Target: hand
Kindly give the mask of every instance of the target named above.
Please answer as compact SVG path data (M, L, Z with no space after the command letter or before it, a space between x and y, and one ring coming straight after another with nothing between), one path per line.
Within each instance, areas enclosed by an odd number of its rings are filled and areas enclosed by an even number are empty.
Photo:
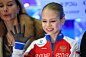
M19 34L18 32L17 34L16 26L14 24L14 29L15 35L12 31L11 29L10 31L13 36L15 40L16 41L25 42L25 43L33 36L31 35L25 38L24 36L25 30L25 25L23 25L23 29L21 34L21 24L19 22L18 27Z

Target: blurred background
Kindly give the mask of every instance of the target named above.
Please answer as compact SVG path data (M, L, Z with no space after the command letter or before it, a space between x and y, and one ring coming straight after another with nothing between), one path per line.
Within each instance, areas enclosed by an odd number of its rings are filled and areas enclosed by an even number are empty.
M25 8L28 14L29 15L37 19L41 20L41 12L44 6L49 3L52 2L56 2L61 4L62 5L63 5L65 16L66 20L64 26L62 28L62 33L67 36L77 41L80 47L80 44L83 34L86 30L86 0L22 0L20 1L24 4L23 5Z

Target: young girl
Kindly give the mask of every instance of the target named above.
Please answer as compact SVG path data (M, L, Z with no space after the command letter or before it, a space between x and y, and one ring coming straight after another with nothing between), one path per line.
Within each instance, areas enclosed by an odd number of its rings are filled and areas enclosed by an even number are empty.
M17 42L17 44L15 41L15 46L13 52L13 57L79 57L79 48L77 42L72 39L68 37L63 35L61 32L61 25L62 27L65 21L65 19L62 5L61 5L57 3L53 2L48 4L43 8L42 13L42 24L43 30L47 33L44 35L47 35L43 38L41 38L32 42L31 44L25 52L22 51L24 51L22 46L22 49L16 46L19 45L17 46L21 45L24 45L24 43Z

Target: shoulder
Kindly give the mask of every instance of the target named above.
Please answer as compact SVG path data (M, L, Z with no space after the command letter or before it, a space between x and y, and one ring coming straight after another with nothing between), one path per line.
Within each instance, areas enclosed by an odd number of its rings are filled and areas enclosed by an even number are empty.
M35 45L35 44L40 47L43 46L45 46L43 45L47 43L47 41L45 37L41 38L38 38L40 39L34 40L31 44L31 45Z
M32 21L34 19L27 14L22 14L20 15L19 16L19 20L22 21L23 20L24 21L29 20L27 21Z
M75 40L67 36L64 36L63 40L64 38L66 41L77 42Z
M45 37L33 41L30 46L27 48L27 50L25 51L24 55L27 54L31 49L36 48L36 46L41 47L44 46L47 42L46 38ZM37 45L35 46L35 45Z
M44 46L47 42L46 38L44 37L39 39L38 39L32 42L34 44L35 44L40 47Z
M4 36L6 32L6 28L3 21L0 21L0 36Z
M39 26L43 25L41 24L41 20L38 20L32 17L27 14L21 14L20 16L19 14L19 19L20 23L30 23L28 24L32 23L36 26L37 26L41 25Z
M76 45L78 46L78 43L73 39L69 37L65 36L64 37L63 39L67 41L72 47Z
M77 42L74 40L66 36L64 36L64 38L70 45L72 54L70 55L75 55L72 53L79 52L80 52L79 46Z

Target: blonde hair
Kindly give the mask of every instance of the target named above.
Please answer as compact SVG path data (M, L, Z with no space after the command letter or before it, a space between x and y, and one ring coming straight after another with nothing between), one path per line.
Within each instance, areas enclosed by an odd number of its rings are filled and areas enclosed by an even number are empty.
M53 2L52 2L48 4L44 6L44 7L42 11L42 13L44 9L48 8L49 9L59 12L60 18L61 20L64 16L63 6L61 4Z

